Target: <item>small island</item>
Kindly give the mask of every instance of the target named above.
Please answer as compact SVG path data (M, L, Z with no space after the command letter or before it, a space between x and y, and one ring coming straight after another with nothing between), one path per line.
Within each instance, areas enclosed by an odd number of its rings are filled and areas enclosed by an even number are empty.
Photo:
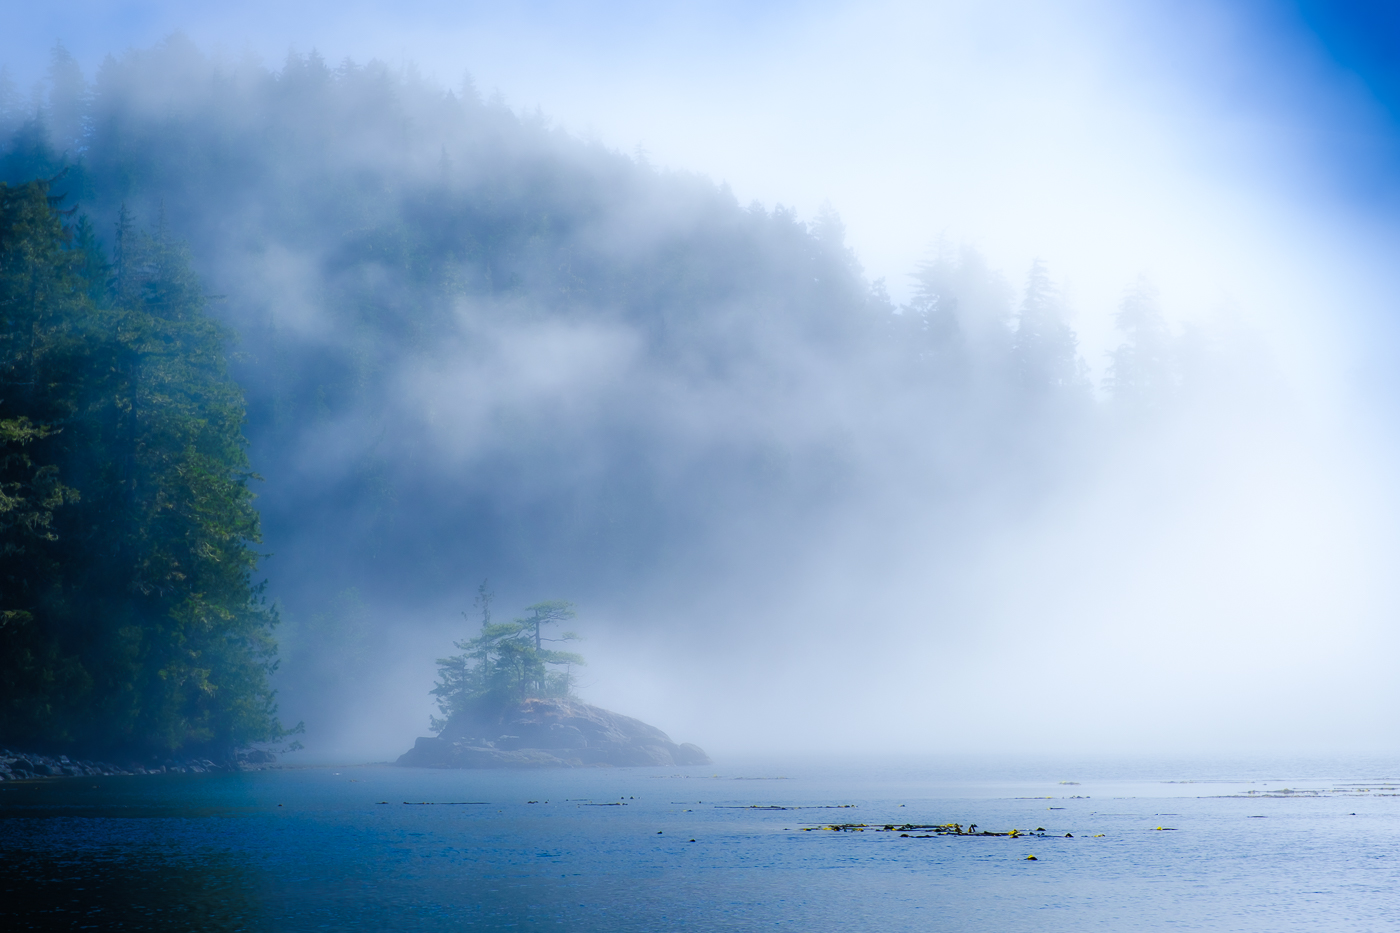
M482 614L480 634L455 644L463 653L439 660L439 679L432 691L444 716L431 719L435 736L422 737L395 762L401 766L443 768L530 768L660 766L697 766L711 763L705 752L693 744L673 742L664 732L639 720L584 703L573 694L575 668L585 663L580 655L548 646L578 640L572 631L553 637L551 627L576 616L571 603L550 600L526 608L530 615L504 624L491 621L491 596L484 582L478 590L477 604Z

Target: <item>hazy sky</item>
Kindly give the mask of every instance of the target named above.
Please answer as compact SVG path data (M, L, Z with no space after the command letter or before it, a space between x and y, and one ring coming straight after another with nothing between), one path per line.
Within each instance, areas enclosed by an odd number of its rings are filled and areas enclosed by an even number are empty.
M478 88L626 152L640 146L654 163L724 180L741 200L790 205L809 218L828 200L842 215L860 260L901 299L917 261L942 237L975 243L1018 284L1036 256L1066 283L1086 362L1101 375L1118 298L1139 273L1152 277L1176 321L1234 316L1261 329L1294 397L1258 416L1206 417L1131 448L1094 489L1048 502L1037 518L990 542L943 607L977 623L912 645L938 674L889 676L875 658L852 659L849 720L810 718L792 741L816 743L834 732L888 747L916 723L966 746L1111 741L1121 748L1282 745L1299 735L1312 747L1378 745L1392 738L1395 597L1388 570L1396 549L1386 463L1393 463L1395 256L1400 158L1400 69L1388 49L1398 21L1379 4L1104 0L767 3L77 2L11 11L0 54L23 85L41 75L54 40L61 40L91 74L105 54L152 44L179 28L204 48L278 63L289 50L414 65L454 87L468 71ZM596 639L598 701L661 711L683 739L703 740L706 721L744 721L746 705L765 701L784 722L801 723L803 675L845 655L834 626L789 651L784 675L772 677L763 635L713 683L614 676L647 667L645 643ZM926 543L913 538L859 584L879 592L868 612L897 614L916 595ZM798 566L810 610L851 603L849 553L837 551ZM871 714L894 707L904 711L872 730Z
M10 16L0 55L25 80L41 73L49 47L59 39L91 70L106 54L184 30L204 47L254 54L275 65L289 50L318 50L333 63L345 57L413 64L453 86L469 71L479 87L626 151L641 146L657 162L727 181L741 199L790 205L809 217L827 200L845 217L852 242L872 277L885 277L896 298L907 293L909 270L939 236L974 242L1017 279L1037 255L1068 282L1089 364L1100 368L1111 310L1126 282L1145 271L1166 288L1168 305L1181 317L1201 316L1225 306L1273 316L1303 290L1334 294L1340 284L1371 297L1380 256L1389 249L1396 160L1394 119L1372 90L1394 95L1389 63L1363 37L1377 33L1364 4L1291 5L1238 2L946 2L697 3L249 2L239 4L81 1L30 6ZM1325 275L1299 269L1304 262L1329 266Z

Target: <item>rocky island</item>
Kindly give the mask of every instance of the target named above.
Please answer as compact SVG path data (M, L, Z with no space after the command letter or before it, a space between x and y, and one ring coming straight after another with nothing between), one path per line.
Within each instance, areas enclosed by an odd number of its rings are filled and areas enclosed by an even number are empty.
M574 669L586 663L578 654L546 646L579 639L570 631L552 637L550 627L575 616L572 604L554 599L527 607L529 615L506 623L492 621L491 596L484 581L478 589L477 605L481 611L480 634L454 643L463 653L438 660L439 678L432 691L444 716L431 719L436 736L418 737L415 746L396 761L401 766L443 768L538 768L632 766L697 766L711 763L704 751L692 744L676 744L662 731L639 720L584 703L573 694Z
M529 698L517 704L454 716L438 737L419 737L414 747L396 761L403 766L443 768L544 768L602 766L685 766L710 764L710 759L698 746L688 743L676 744L664 732L641 721L566 697L562 698Z

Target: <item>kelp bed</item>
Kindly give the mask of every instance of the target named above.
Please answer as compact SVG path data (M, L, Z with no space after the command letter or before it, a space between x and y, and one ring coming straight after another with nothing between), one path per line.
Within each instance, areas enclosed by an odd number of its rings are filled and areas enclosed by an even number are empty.
M801 831L863 832L868 830L875 832L898 832L902 838L933 838L945 836L982 837L1004 837L1011 838L1032 837L1045 838L1045 831L1043 827L1024 832L1014 828L1004 832L979 831L976 823L966 827L958 823L936 824L893 824L875 825L859 823L841 823L837 824L825 824L802 827ZM1072 833L1066 833L1065 838L1073 838Z

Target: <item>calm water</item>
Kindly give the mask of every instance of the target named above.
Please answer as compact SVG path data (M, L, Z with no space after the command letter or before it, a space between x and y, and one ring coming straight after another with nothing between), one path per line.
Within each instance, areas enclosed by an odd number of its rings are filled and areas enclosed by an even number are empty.
M684 773L631 769L539 773L422 771L381 766L0 784L0 928L7 930L527 930L612 931L789 929L807 931L1311 931L1400 929L1400 795L1400 762L1147 762L1107 764L963 761L928 765L732 764ZM1046 838L900 838L899 833L801 831L824 823L942 823L954 821L996 831L1046 829Z

